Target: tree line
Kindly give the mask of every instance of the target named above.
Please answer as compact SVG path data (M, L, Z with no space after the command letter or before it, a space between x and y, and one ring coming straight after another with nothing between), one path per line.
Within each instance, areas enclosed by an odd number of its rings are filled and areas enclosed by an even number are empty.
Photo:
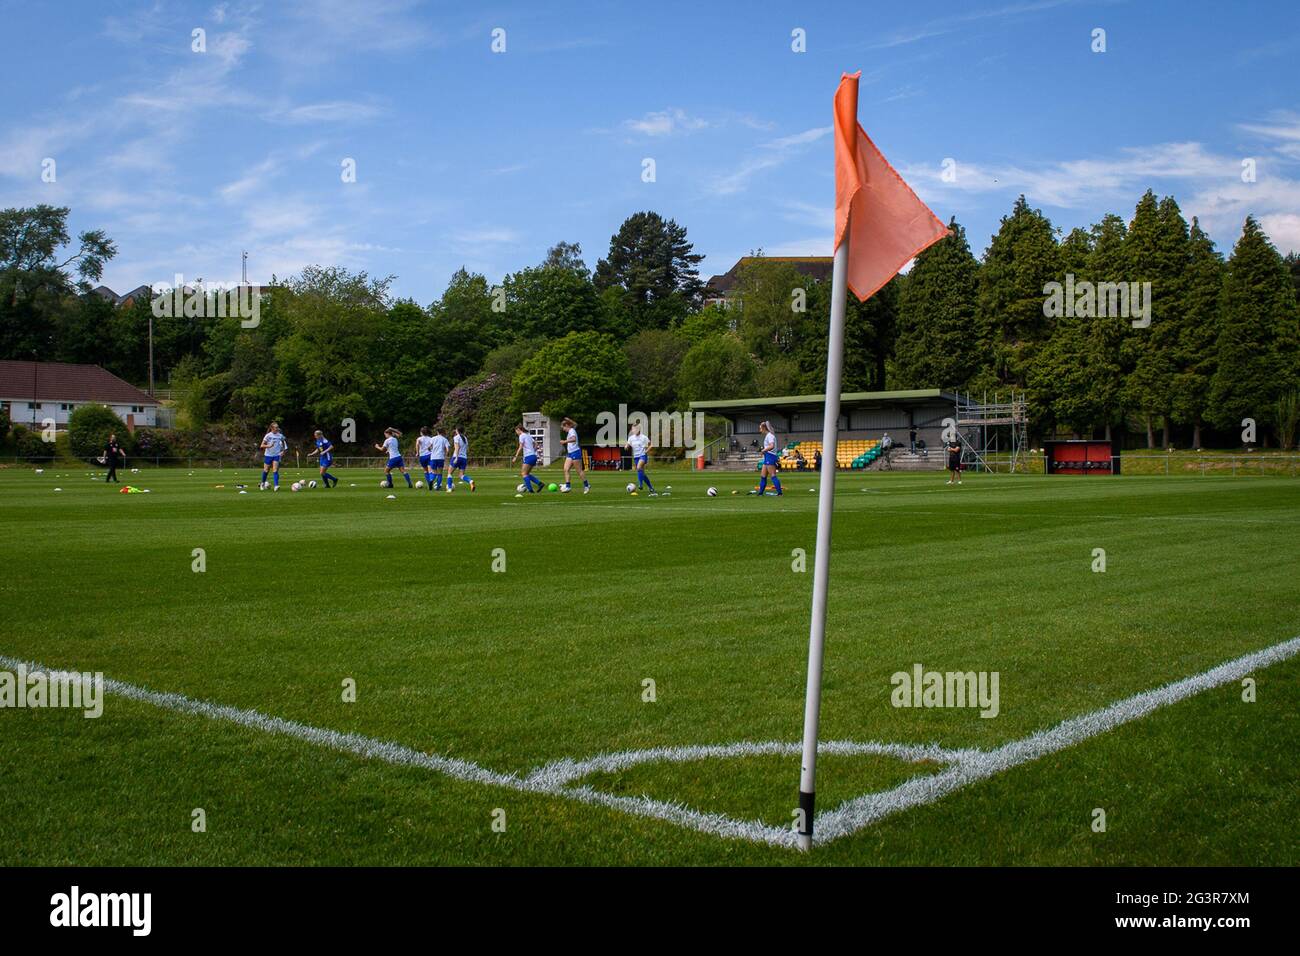
M646 412L679 409L696 400L816 393L824 389L830 282L813 281L789 261L754 254L742 269L726 306L703 306L699 262L684 227L653 212L638 212L622 224L594 269L588 269L578 245L561 241L539 262L493 284L483 275L458 270L439 299L426 305L391 295L393 280L326 264L270 284L253 329L232 318L176 315L153 317L155 379L178 396L179 425L194 431L214 422L253 433L274 418L292 435L355 421L360 444L389 423L405 429L437 421L464 426L480 454L510 449L521 412L537 410L587 423L622 402ZM1226 261L1196 221L1187 224L1175 201L1146 192L1128 221L1114 214L1063 235L1021 196L981 257L974 257L961 224L865 304L851 299L846 318L845 391L938 387L975 392L1026 392L1036 434L1102 435L1124 428L1169 446L1175 434L1199 448L1206 429L1230 445L1247 417L1282 445L1293 442L1300 375L1299 258L1281 256L1251 217ZM90 291L116 249L103 233L66 234L67 208L37 207L0 211L0 357L95 363L136 384L147 382L150 303L144 296L123 307ZM1128 315L1097 314L1097 297L1054 312L1047 289L1068 279L1070 289L1091 289L1105 283L1150 283L1150 324L1136 328Z

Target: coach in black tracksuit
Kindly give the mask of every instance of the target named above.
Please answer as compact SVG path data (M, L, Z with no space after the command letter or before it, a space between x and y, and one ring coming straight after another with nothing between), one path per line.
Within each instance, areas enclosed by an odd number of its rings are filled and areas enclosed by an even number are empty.
M116 470L122 454L121 447L118 442L115 434L110 434L103 452L105 463L109 469L105 481L111 483L118 481Z
M961 482L961 466L962 448L959 440L955 438L947 443L946 449L948 457L948 469L951 474L947 484L952 484L955 480L959 485Z

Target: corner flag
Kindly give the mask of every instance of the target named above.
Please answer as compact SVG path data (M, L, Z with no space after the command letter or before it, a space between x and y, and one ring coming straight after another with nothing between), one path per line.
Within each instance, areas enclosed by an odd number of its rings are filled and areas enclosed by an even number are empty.
M836 217L823 436L823 469L830 468L830 481L823 477L819 497L798 819L799 846L804 850L811 849L815 802L815 778L835 476L842 373L844 322L849 288L863 302L884 286L909 260L949 233L947 227L921 202L870 140L857 120L859 73L843 74L834 99Z

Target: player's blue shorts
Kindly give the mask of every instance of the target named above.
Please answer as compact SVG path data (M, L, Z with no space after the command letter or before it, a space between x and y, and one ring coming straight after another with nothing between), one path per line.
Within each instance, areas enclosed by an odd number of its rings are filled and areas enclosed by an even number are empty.
M273 456L268 455L264 457L264 464L268 466L279 463L281 456L277 455Z
M429 463L430 467L430 470L437 472L443 470L445 465L445 459L431 459Z
M467 457L453 457L451 467L454 469L467 469Z
M532 466L536 465L538 459L536 455L525 455L523 459L523 464L525 465Z
M777 454L772 452L764 452L763 457L763 464L766 466L774 466L778 464L779 459Z
M426 454L419 455L419 461L422 467L424 467L427 471L430 461L430 455Z
M325 455L320 457L320 466L323 468L327 468L331 466L333 462L332 455Z
M396 456L388 460L386 468L399 468L404 467L404 460L402 456Z
M648 456L644 455L634 456L634 465L638 468L645 466L648 462Z
M567 453L567 457L572 460L581 460L582 456L581 448Z

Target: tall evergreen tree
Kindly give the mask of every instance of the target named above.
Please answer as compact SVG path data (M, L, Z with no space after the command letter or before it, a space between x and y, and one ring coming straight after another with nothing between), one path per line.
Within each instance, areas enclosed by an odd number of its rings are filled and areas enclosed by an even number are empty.
M1201 429L1206 417L1209 386L1216 367L1216 349L1220 320L1218 308L1223 282L1224 264L1212 241L1193 218L1190 230L1188 263L1180 307L1174 358L1175 372L1170 384L1170 412L1175 423L1193 427L1192 448L1201 447Z
M962 388L967 386L978 371L984 355L984 345L975 322L979 275L979 264L971 252L964 228L953 218L949 224L950 234L921 253L901 285L894 362L898 387L909 388L925 387Z
M1145 328L1126 327L1123 335L1124 399L1126 408L1141 420L1146 430L1148 448L1154 445L1154 422L1158 420L1162 427L1162 447L1168 447L1173 380L1177 370L1175 359L1190 253L1187 225L1173 197L1166 197L1157 203L1153 192L1149 189L1139 202L1127 236L1126 251L1128 275L1121 277L1130 282L1150 283L1150 325Z
M1121 371L1120 344L1124 319L1100 313L1096 295L1089 299L1076 291L1074 299L1055 319L1050 338L1031 367L1030 381L1041 410L1047 410L1047 419L1074 432L1090 436L1094 429L1104 429L1108 438L1120 414ZM1076 287L1085 282L1118 281L1124 265L1125 224L1117 215L1109 214L1092 229L1087 245L1091 247L1081 273L1062 273L1063 296L1069 296L1068 275L1073 275ZM1070 240L1069 249L1074 260L1084 245L1077 235Z
M1210 421L1219 428L1237 431L1246 417L1257 421L1259 438L1267 445L1266 424L1275 425L1277 401L1282 395L1296 388L1300 369L1300 320L1295 289L1286 264L1252 215L1247 217L1242 233L1227 264L1220 304L1221 324L1217 341L1218 365L1210 385Z
M666 327L680 320L688 308L698 302L703 286L697 267L704 257L694 252L684 227L651 211L631 215L611 238L608 257L599 261L593 277L599 293L611 287L619 287L637 316L637 328Z
M1024 388L1027 384L1029 373L1037 354L1049 337L1052 325L1044 314L1044 287L1059 275L1059 251L1050 221L1038 210L1030 208L1022 194L1016 201L1011 214L1002 218L999 230L993 237L979 272L979 289L976 307L976 322L982 340L990 344L991 374L996 383Z

